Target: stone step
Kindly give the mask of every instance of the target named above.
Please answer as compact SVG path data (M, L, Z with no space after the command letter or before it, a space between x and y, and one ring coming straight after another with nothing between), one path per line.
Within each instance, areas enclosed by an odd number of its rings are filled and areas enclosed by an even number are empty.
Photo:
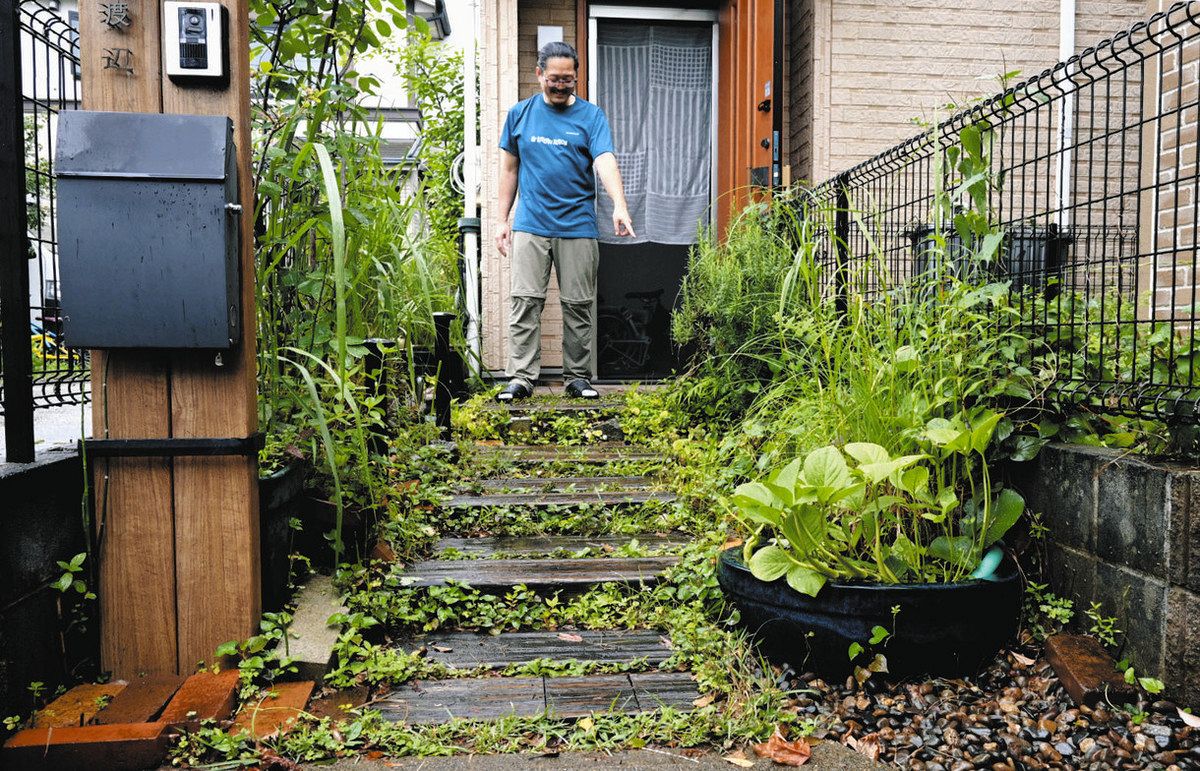
M403 573L404 587L435 587L453 581L467 584L478 590L495 593L506 591L517 585L524 585L535 591L582 591L599 584L609 582L652 585L658 582L665 570L679 562L677 555L635 558L431 560L417 563Z
M633 535L571 536L514 536L463 538L444 538L434 544L434 554L452 549L465 556L476 558L490 558L495 555L534 555L549 554L561 551L572 553L588 548L615 549L625 546L636 540L641 548L656 550L680 548L692 542L692 538L684 534L654 534Z
M533 490L545 492L561 492L569 489L577 491L622 491L658 489L662 483L650 477L640 476L591 476L559 477L528 477L502 478L481 480L473 484L474 488L483 491L504 491Z
M589 464L604 463L625 460L663 460L663 454L639 447L615 443L599 443L591 445L571 446L537 445L475 445L475 451L484 458L496 457L508 460L513 463L526 464L555 462Z
M635 662L642 659L650 666L658 665L670 657L672 650L668 640L657 630L580 630L567 632L563 631L511 632L498 635L466 633L437 633L407 640L401 644L406 649L426 648L426 658L456 669L471 669L479 667L498 669L544 659L610 664Z
M373 705L388 720L413 724L441 723L456 718L491 720L514 716L533 717L544 713L559 718L575 718L595 714L628 714L659 709L668 706L689 711L699 694L691 675L687 673L653 672L627 674L556 678L544 677L495 677L455 679L412 683L376 701Z
M516 505L542 508L554 506L580 507L597 505L611 507L639 505L651 502L671 503L678 499L673 493L644 491L621 491L616 492L524 493L503 493L476 495L456 495L442 501L440 505L444 508L462 508L512 506Z

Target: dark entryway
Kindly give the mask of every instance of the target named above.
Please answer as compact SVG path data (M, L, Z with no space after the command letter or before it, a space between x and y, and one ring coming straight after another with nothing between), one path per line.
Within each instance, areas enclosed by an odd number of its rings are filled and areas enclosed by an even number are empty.
M670 315L677 300L686 266L688 246L645 243L629 245L602 244L598 287L597 332L597 358L598 374L601 379L643 380L667 377L678 365L678 358L670 337Z
M668 376L680 363L670 337L670 319L686 270L688 250L711 218L714 185L714 89L717 42L717 21L715 11L671 8L593 6L589 37L591 52L590 95L608 116L637 239L612 236L612 202L602 191L598 198L600 260L597 338L597 372L602 380L649 380Z

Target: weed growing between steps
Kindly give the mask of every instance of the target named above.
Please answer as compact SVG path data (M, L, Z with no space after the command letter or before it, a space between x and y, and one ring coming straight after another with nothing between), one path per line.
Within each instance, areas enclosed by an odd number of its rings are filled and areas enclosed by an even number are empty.
M620 507L600 505L529 507L519 505L491 506L472 509L441 509L431 513L432 523L443 533L452 532L460 536L526 536L567 534L589 536L607 534L618 535L662 532L689 528L694 522L694 512L684 506L656 501Z
M697 679L703 705L688 714L670 708L634 715L599 714L577 721L544 716L483 721L457 720L435 726L411 726L387 721L368 708L343 721L306 722L285 736L256 745L207 727L180 743L176 758L189 762L261 758L265 752L301 762L373 752L389 755L610 750L648 746L728 748L752 739L764 739L781 723L802 734L818 725L787 710L788 697L776 687L777 674L762 665L742 634L731 630L712 573L712 559L720 545L715 535L688 549L685 559L657 588L642 590L607 584L574 598L542 597L518 587L504 597L481 594L460 586L388 592L368 580L350 593L350 625L338 652L338 663L326 684L340 687L364 682L382 691L413 680L488 675L484 669L456 670L388 645L387 638L430 629L496 630L657 628L670 639L675 653L657 669L691 671ZM649 670L644 661L602 665L566 660L539 660L490 675L580 675ZM385 626L388 636L377 634Z
M336 688L366 684L378 695L414 680L491 676L565 676L644 671L689 671L695 676L701 697L692 713L668 708L634 715L598 714L576 721L547 716L413 726L387 721L368 705L346 720L305 720L285 736L256 743L208 726L180 740L175 754L177 763L228 762L230 768L276 757L303 762L376 752L392 755L610 750L648 746L728 748L768 737L779 724L791 726L793 734L817 729L820 724L789 709L789 696L777 688L779 673L762 663L734 622L715 583L714 558L725 541L726 519L709 484L716 476L711 469L693 470L685 465L711 458L711 441L668 423L658 395L631 394L623 422L632 435L644 437L661 459L611 462L582 468L577 464L542 464L532 470L545 476L590 475L640 475L652 468L663 472L663 487L686 496L679 501L623 507L547 508L498 507L467 513L437 507L446 490L463 488L466 477L513 472L499 464L485 465L468 455L453 468L435 453L420 481L389 480L393 513L380 523L380 534L394 550L397 562L368 561L342 566L337 577L348 607L334 668L323 685ZM689 534L693 542L678 551L683 559L650 588L608 583L575 595L543 594L518 586L498 596L459 585L406 588L403 564L430 556L435 538L482 533L492 535L645 533L667 530ZM642 660L606 665L568 659L538 660L497 671L449 668L397 643L403 639L434 630L490 631L653 629L671 641L671 657L655 667ZM606 552L587 550L566 556L600 556ZM651 553L630 544L630 556Z
M615 546L587 546L577 549L561 548L539 552L533 551L511 552L497 551L482 555L466 554L452 547L441 550L433 555L433 559L444 560L498 559L585 559L609 557L614 558L636 558L677 554L680 546L669 544L653 546L641 544L635 537L626 543Z

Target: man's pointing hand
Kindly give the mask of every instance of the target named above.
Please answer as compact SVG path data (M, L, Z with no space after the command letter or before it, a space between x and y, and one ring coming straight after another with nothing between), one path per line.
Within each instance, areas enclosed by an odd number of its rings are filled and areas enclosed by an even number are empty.
M613 218L614 231L617 236L623 236L636 237L628 210L624 208L614 209Z

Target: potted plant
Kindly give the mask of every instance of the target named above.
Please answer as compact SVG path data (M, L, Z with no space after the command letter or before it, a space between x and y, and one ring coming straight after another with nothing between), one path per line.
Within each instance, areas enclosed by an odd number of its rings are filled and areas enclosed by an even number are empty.
M922 435L924 452L895 457L877 443L855 443L817 448L761 479L738 486L731 501L755 533L744 544L721 553L717 573L721 588L740 612L740 620L770 658L800 669L836 675L884 670L896 676L927 674L955 676L975 671L1016 633L1023 587L1017 567L996 544L1024 512L1024 500L1011 489L994 491L984 455L1002 416L977 408L972 416L930 420Z

